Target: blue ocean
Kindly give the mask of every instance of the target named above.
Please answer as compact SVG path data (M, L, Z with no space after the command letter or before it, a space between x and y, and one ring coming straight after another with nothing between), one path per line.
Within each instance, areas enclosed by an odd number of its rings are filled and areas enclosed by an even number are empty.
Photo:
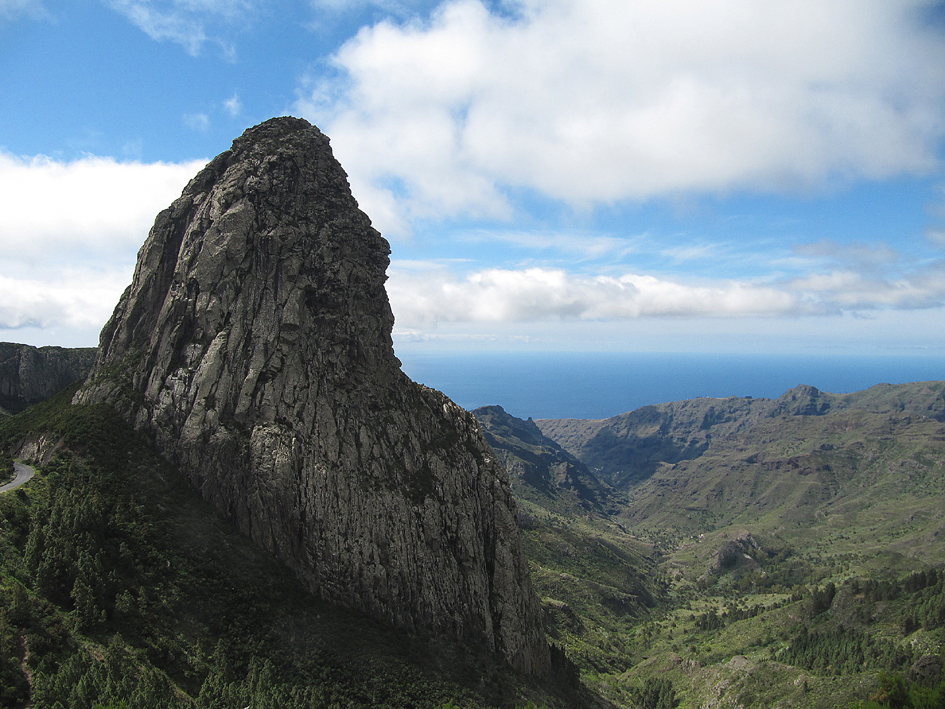
M397 352L406 373L414 380L443 392L466 409L498 404L517 418L606 418L647 405L700 397L746 396L773 398L802 383L833 393L849 393L881 383L945 380L945 353L906 356L665 354L655 353L516 353L422 354Z

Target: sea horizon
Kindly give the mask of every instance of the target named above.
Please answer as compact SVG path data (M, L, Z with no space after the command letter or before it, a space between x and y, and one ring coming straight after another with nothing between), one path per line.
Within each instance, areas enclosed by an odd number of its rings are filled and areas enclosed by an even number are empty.
M441 391L468 411L485 405L499 405L515 417L599 419L618 415L648 405L705 397L716 398L736 397L776 398L798 385L809 385L830 393L849 393L882 384L945 380L945 353L921 353L904 355L820 354L741 354L553 352L421 353L410 351L397 353L410 379Z

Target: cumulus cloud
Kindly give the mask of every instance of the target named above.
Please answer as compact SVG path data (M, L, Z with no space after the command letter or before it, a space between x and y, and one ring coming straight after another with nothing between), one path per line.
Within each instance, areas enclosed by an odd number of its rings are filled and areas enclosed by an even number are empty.
M401 269L395 263L387 287L399 327L409 328L434 325L439 322L524 322L546 320L616 320L664 316L767 316L801 313L806 307L794 294L774 288L736 281L723 281L707 284L685 284L648 275L628 274L619 277L574 275L561 269L531 268L519 270L489 269L472 272L460 278L444 269L437 272Z
M327 130L360 198L400 228L412 217L470 214L502 217L511 214L509 190L525 188L580 206L690 192L775 191L815 188L838 179L878 179L898 174L924 172L936 166L936 147L945 130L945 43L920 23L921 0L897 3L880 0L801 0L629 3L619 0L521 0L514 16L499 13L480 0L452 0L439 6L428 21L397 24L388 20L362 30L333 57L341 79L307 87L296 108Z
M30 261L56 259L66 253L102 254L123 252L132 256L143 241L157 213L175 199L189 180L203 166L204 160L180 164L162 163L119 162L113 159L91 156L68 162L60 162L44 156L24 158L0 152L0 193L2 201L0 212L0 253L5 261L12 258Z
M136 253L143 242L157 213L179 196L184 186L205 163L201 160L182 164L125 162L91 156L65 163L42 156L23 158L0 152L0 274L0 330L57 331L57 340L89 344L97 342L97 336L131 278Z
M0 152L0 274L0 330L57 331L57 341L93 344L125 287L130 283L136 252L144 241L157 213L179 196L186 183L204 166L204 160L180 164L127 162L92 156L64 163L44 156L24 158Z

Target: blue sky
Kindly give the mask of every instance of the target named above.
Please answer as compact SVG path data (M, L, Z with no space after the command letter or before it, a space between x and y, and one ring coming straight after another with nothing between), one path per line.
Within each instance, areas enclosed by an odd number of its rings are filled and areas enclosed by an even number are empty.
M557 350L945 354L945 173L945 12L941 4L914 0L668 0L658 3L617 0L425 1L351 0L0 0L0 339L34 344L91 345L131 277L135 256L157 212L169 204L205 161L224 150L245 128L278 114L305 116L328 134L360 204L393 246L388 291L396 318L397 351Z

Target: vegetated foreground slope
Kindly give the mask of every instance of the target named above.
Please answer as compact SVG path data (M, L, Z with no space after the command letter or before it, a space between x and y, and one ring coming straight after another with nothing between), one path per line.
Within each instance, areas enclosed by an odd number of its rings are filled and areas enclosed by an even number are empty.
M821 447L830 435L877 448L850 463L851 470L865 463L887 487L871 495L869 482L828 499L860 506L846 524L796 496L754 517L749 504L730 515L722 499L715 514L676 510L644 485L630 491L634 522L611 512L622 499L528 423L493 407L478 412L485 433L511 470L525 545L549 635L577 662L586 681L621 707L836 707L872 696L888 698L910 691L914 706L941 706L942 639L945 626L945 577L932 528L933 547L915 542L924 514L941 519L942 435L937 420L899 412L915 408L907 389L885 392L900 403L886 414L847 410L762 422L758 440L739 439L775 456L810 444L818 455L837 451ZM123 700L131 706L438 706L450 700L469 707L504 701L561 701L565 688L553 696L498 667L490 655L392 632L364 617L312 599L280 566L231 531L145 443L104 407L67 407L68 394L8 421L0 430L0 442L35 456L61 440L62 445L27 489L0 496L0 650L1 706L16 706L29 691L36 707L84 707ZM709 457L704 470L728 469L732 485L744 470ZM905 498L920 512L911 521L895 506ZM563 700L566 706L595 701L586 695Z
M40 472L26 487L0 496L0 707L20 707L27 698L35 709L91 709L96 706L168 709L175 707L228 708L419 707L524 705L530 700L550 706L580 706L581 698L553 693L511 671L489 653L433 636L412 636L313 597L287 569L242 536L197 495L184 477L156 455L145 439L105 406L71 406L71 389L0 424L0 446L19 455L38 459Z
M606 627L612 644L621 644L627 671L621 672L584 664L588 677L615 700L632 706L645 692L672 694L686 706L834 706L887 693L901 690L932 697L941 678L945 607L942 567L945 560L945 382L929 382L895 386L883 385L855 394L835 395L800 386L776 400L702 399L649 407L603 421L535 421L543 432L587 465L589 470L628 496L625 508L609 520L654 547L652 576L667 584L648 613L622 629L616 622Z

